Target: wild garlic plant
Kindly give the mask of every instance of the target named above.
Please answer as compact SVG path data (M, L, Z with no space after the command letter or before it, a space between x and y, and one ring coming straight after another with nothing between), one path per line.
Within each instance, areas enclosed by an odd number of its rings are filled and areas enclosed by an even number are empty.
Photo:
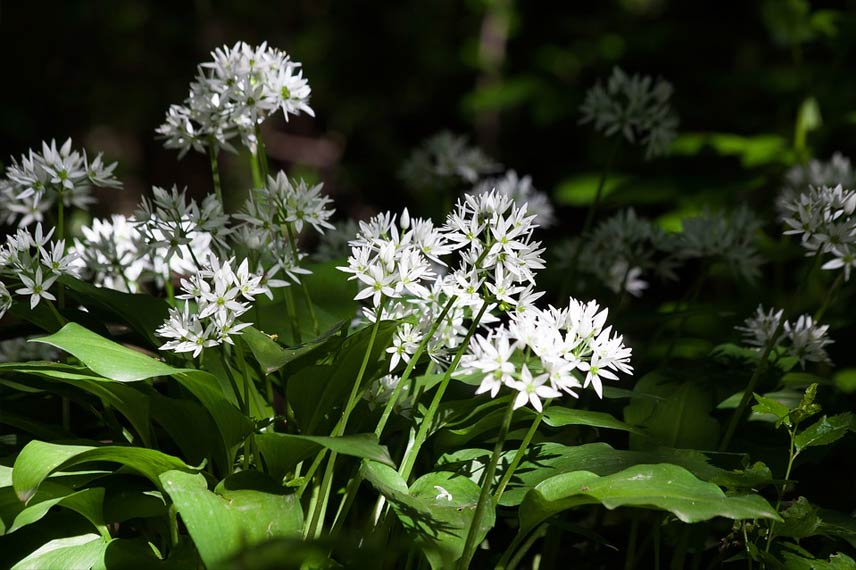
M598 218L608 164L589 210L563 255L549 253L564 216L529 177L504 169L465 139L446 133L430 139L405 165L402 176L443 210L421 218L413 207L340 222L324 187L270 168L261 126L274 113L314 115L301 65L280 49L241 43L216 49L199 69L183 104L171 106L157 136L181 157L191 150L209 155L213 189L154 187L133 214L91 219L75 233L63 231L63 208L90 206L90 186L120 188L114 165L54 142L13 162L0 184L4 222L17 228L0 248L0 317L10 323L0 344L0 404L13 436L0 438L14 467L0 461L0 559L14 568L53 567L82 559L82 568L107 566L248 567L272 554L280 565L460 568L538 565L540 545L565 544L567 528L594 537L603 509L611 509L609 535L627 521L626 567L639 567L645 550L675 549L672 566L680 567L692 538L684 523L696 523L703 540L692 547L714 561L733 555L766 563L794 552L790 491L740 438L766 418L789 428L788 479L807 446L831 444L856 427L850 413L824 416L808 428L799 423L820 412L821 387L799 384L839 362L841 314L824 320L834 294L813 315L760 307L738 328L744 346L724 345L698 357L674 351L702 281L723 279L723 263L748 291L762 274L761 220L745 207L729 213L706 209L673 232L631 209ZM668 150L676 127L668 83L615 71L607 84L590 90L581 112L599 133L645 147L648 158ZM854 193L843 186L803 187L787 208L786 231L797 235L818 269L839 270L838 285L849 278ZM219 177L219 151L239 151L239 142L251 162L243 177ZM729 316L748 312L737 298L698 319L736 337ZM805 180L846 176L845 161L836 157L834 166L806 165ZM688 291L678 302L655 278ZM728 376L716 354L739 356ZM675 332L663 358L657 331ZM730 535L715 521L720 516L736 521ZM51 525L71 510L75 525ZM715 332L695 341L709 351ZM695 271L697 288L680 280ZM784 376L797 366L811 374ZM755 413L746 413L757 388Z

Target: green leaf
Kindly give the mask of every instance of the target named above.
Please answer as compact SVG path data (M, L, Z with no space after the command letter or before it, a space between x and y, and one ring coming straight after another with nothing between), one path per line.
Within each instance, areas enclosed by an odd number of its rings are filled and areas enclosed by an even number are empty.
M178 369L94 333L74 323L69 323L55 334L33 340L55 346L73 355L96 374L121 382L138 381L161 376L172 376L195 396L209 412L214 420L221 435L224 450L216 456L222 470L231 466L231 458L235 447L240 444L253 427L250 419L242 415L235 405L235 395L221 390L216 378L210 373L192 369Z
M23 527L41 520L53 506L61 506L77 512L89 520L104 538L109 540L110 534L105 524L102 511L104 488L89 488L76 492L72 489L56 484L43 486L26 508L20 511L5 534L12 533Z
M817 511L805 497L799 497L796 501L789 506L786 510L782 512L783 524L777 526L775 530L777 535L791 538L800 539L815 535L820 525L821 521L817 514Z
M784 424L790 427L791 423L789 418L790 408L784 404L773 398L762 396L754 393L754 397L757 402L752 408L754 413L770 415L776 418L776 427Z
M480 492L479 486L467 477L447 471L429 473L417 479L409 489L399 474L391 467L369 461L362 464L361 475L389 500L403 527L420 551L424 553L432 568L451 568L463 553L467 533L473 519ZM477 542L481 543L495 523L494 509L489 509L477 536Z
M600 477L588 471L576 471L555 476L542 482L528 493L520 508L521 532L527 532L551 516L567 509L586 504L601 504L610 510L624 506L650 508L669 511L682 521L688 523L700 522L720 516L737 520L763 518L782 520L766 500L755 494L727 496L717 485L700 480L684 468L669 464L650 465L638 465L611 475Z
M551 427L562 427L570 425L582 425L599 428L612 429L630 432L644 435L644 432L638 428L621 421L610 414L603 412L566 408L558 406L550 406L545 410L543 419L544 423Z
M835 554L831 555L827 561L811 558L806 558L797 554L789 552L783 552L782 555L785 570L852 570L856 565L856 561L852 558L840 552Z
M372 460L392 467L396 467L386 447L378 443L377 437L373 434L356 434L337 437L323 436L309 436L273 433L263 433L255 436L255 440L263 457L268 470L275 479L280 480L301 461L314 455L320 448L326 448L341 454Z
M119 463L146 477L156 485L160 485L159 475L170 470L197 471L177 458L151 449L113 446L97 447L73 445L60 445L33 440L25 446L16 459L12 472L13 486L19 499L26 503L33 497L43 481L56 471L85 463L103 461Z
M528 491L550 477L563 473L578 471L589 471L601 476L610 475L640 464L668 463L678 465L692 472L696 477L720 485L735 488L755 488L771 482L769 472L751 469L744 472L733 472L711 465L705 455L699 451L659 448L642 451L617 450L604 443L595 443L573 446L567 446L557 443L547 442L531 446L512 479L500 502L504 506L519 505ZM516 450L504 454L499 465L508 465Z
M38 366L31 362L18 366L11 364L2 367L2 369L42 377L69 385L78 388L99 398L105 406L109 406L117 410L127 418L140 437L144 446L151 448L152 444L150 431L149 398L144 394L130 386L94 375L85 368L52 363L44 363Z
M205 565L210 568L216 567L219 562L239 552L243 547L260 543L275 537L296 536L302 531L303 513L295 494L288 494L278 485L261 473L243 472L222 482L214 492L209 491L204 476L180 471L169 471L161 475L162 486L175 505Z
M634 388L634 392L660 396L664 400L634 399L624 409L624 422L645 429L645 436L633 432L630 437L630 449L646 449L659 445L678 448L711 449L715 448L719 438L719 423L709 415L714 405L712 393L696 383L688 381L677 382L660 373L652 372L639 380Z
M11 570L67 570L73 568L89 569L101 560L107 547L107 543L98 534L90 534L52 540L46 543L13 566Z
M348 323L338 322L330 330L318 337L297 347L291 348L283 347L268 335L251 326L243 329L241 338L247 345L260 365L265 374L271 374L294 360L311 352L324 344L332 337L341 333L343 328Z
M856 430L856 422L852 413L848 412L829 417L825 415L816 422L796 435L794 442L798 453L807 447L816 446L829 445L844 436L848 431Z
M94 372L106 378L122 382L132 382L159 376L168 376L177 371L170 366L134 350L100 336L75 323L71 322L52 335L34 339L30 341L48 344L72 354Z

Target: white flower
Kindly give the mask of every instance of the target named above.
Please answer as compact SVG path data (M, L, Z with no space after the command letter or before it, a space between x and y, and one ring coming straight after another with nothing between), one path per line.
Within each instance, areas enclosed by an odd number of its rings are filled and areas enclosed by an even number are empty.
M539 412L544 410L540 399L549 399L562 396L560 392L546 384L549 375L543 374L533 377L528 367L524 364L521 370L521 379L518 381L515 380L510 382L509 386L519 392L514 402L514 410L529 403Z
M789 354L797 358L804 369L806 361L830 363L825 347L833 341L827 337L828 325L818 326L809 315L801 315L795 323L788 322L784 323L784 335L789 341L787 346Z
M48 291L50 287L57 279L59 275L53 275L43 280L42 267L37 267L33 275L29 276L23 273L18 276L24 286L14 292L21 295L30 295L30 306L32 310L37 306L41 299L56 300L56 297Z
M769 343L779 326L784 311L772 309L765 313L763 307L759 305L754 316L746 319L744 325L735 328L744 334L745 342L751 346L762 349Z
M11 296L4 283L0 281L0 320L12 305L12 300Z

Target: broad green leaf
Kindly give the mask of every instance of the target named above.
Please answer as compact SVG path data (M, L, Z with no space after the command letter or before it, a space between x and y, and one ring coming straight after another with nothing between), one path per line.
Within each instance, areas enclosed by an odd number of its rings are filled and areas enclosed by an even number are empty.
M500 502L504 506L514 506L521 502L528 491L550 477L563 473L578 471L589 471L601 476L610 475L640 464L668 463L678 465L688 470L701 479L718 485L736 488L756 488L771 482L769 472L750 469L743 472L733 472L711 465L705 455L699 451L662 448L639 451L617 450L604 443L594 443L575 446L567 446L557 443L547 442L531 446L512 479ZM516 450L504 453L500 463L500 475L503 465L509 464Z
M558 406L550 406L545 410L543 420L545 424L551 427L562 427L570 425L582 425L600 428L613 429L640 434L645 434L642 430L619 420L610 414L603 412L567 408Z
M216 567L218 563L239 552L242 548L277 537L297 536L301 531L303 523L303 512L295 494L288 494L278 485L262 474L245 472L239 477L228 478L218 486L216 493L209 491L204 476L180 471L169 471L161 475L162 486L175 505L206 566L210 568Z
M20 500L26 503L32 498L43 481L54 472L80 464L103 461L119 463L146 477L156 485L160 485L159 475L168 470L197 471L177 458L151 449L132 447L109 446L99 447L72 445L60 445L34 440L27 444L16 458L12 475L14 489Z
M361 465L361 475L388 499L407 533L424 554L433 568L451 568L462 554L467 533L473 519L480 492L479 486L467 477L447 471L429 473L417 479L409 489L405 482L393 468L368 460ZM495 523L495 512L490 508L476 539L481 542Z
M337 437L323 436L309 436L273 433L263 433L255 436L255 441L259 448L268 470L275 479L280 480L300 462L314 455L320 448L326 448L341 454L372 460L395 468L395 466L386 447L378 443L377 437L373 434L356 434Z
M520 508L521 532L527 532L551 516L568 509L584 504L601 504L609 509L625 506L659 509L669 511L682 521L688 523L700 522L720 516L737 520L762 518L782 520L766 500L755 494L727 496L717 485L700 480L684 468L669 464L648 465L638 465L617 473L601 477L587 471L576 471L555 476L542 482L528 493Z
M69 488L58 485L51 485L49 496L57 493L61 495L39 500L44 493L40 491L16 517L6 533L11 533L23 527L36 522L45 516L52 507L61 506L77 512L89 520L104 538L109 540L110 534L105 524L102 511L104 488L88 488L76 492Z
M55 334L34 340L55 346L73 355L94 372L106 378L122 382L138 381L160 376L172 376L198 399L213 417L226 449L216 457L222 469L227 469L231 464L232 452L252 429L252 422L240 413L235 404L235 395L221 390L215 376L203 371L190 369L178 369L94 333L74 323L69 323Z
M253 327L247 327L242 332L241 339L246 343L261 367L262 371L266 374L270 374L280 369L290 362L311 352L325 343L329 338L338 334L342 331L344 322L339 322L324 334L312 340L297 347L285 348L268 335Z
M72 354L94 372L106 378L122 382L138 381L154 377L172 375L176 370L170 366L141 353L114 342L94 333L73 322L68 324L52 335L38 338L31 341L48 344Z
M78 536L52 540L46 543L13 566L11 570L66 570L79 568L84 569L90 569L101 560L107 547L107 542L96 534L86 534Z
M698 449L714 449L718 443L719 423L708 414L713 407L712 393L691 381L678 382L656 371L641 378L634 387L635 392L657 395L665 399L660 401L641 399L632 400L624 409L624 422L645 430L645 436L633 432L630 437L630 449L647 449L658 445L677 448Z
M808 447L815 446L829 445L844 436L847 432L856 430L856 420L851 412L844 413L829 417L825 415L816 422L796 435L794 439L794 443L798 452Z
M843 553L839 552L830 556L828 560L817 559L813 558L806 558L795 553L789 552L783 552L782 555L785 570L851 570L856 567L856 560Z
M771 164L790 164L793 154L788 142L783 136L766 134L751 136L746 136L729 133L703 132L698 133L681 133L673 143L670 150L675 155L696 155L703 147L710 147L721 155L739 157L745 167L764 166Z
M798 500L791 504L787 509L782 512L783 524L776 526L776 532L777 536L781 536L800 539L815 535L821 522L813 505L804 497L799 497Z
M110 406L118 411L127 418L140 437L144 446L151 447L152 443L150 434L149 399L146 395L130 386L94 375L85 368L81 367L72 367L60 364L48 364L44 366L34 366L30 363L19 367L13 365L5 366L1 369L39 376L78 388L99 398L105 406Z

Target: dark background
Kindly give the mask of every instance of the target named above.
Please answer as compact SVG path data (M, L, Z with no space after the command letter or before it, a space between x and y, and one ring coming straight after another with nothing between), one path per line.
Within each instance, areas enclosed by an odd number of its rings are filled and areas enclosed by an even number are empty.
M129 211L147 185L188 185L195 194L210 190L206 158L191 153L180 162L174 152L163 150L153 135L170 103L182 102L196 67L214 47L240 40L282 47L305 66L317 118L272 119L264 126L270 152L278 165L324 179L342 214L363 215L365 208L399 207L408 202L396 173L409 152L424 138L444 128L469 135L505 165L532 175L537 188L553 193L567 179L598 171L608 145L587 126L578 125L578 109L587 88L618 64L628 71L662 76L673 83L682 132L713 131L753 136L772 135L791 141L798 105L809 96L817 99L824 122L809 141L817 156L826 158L835 150L852 151L855 76L852 72L856 23L852 2L814 2L809 6L791 0L691 2L656 0L551 3L502 0L407 0L371 3L316 0L278 2L205 0L178 2L120 1L4 2L0 5L0 48L5 66L0 108L0 161L21 154L44 139L71 137L91 151L103 150L108 158L118 161L128 192L107 194L110 209ZM671 181L684 196L710 190L710 179L733 182L704 197L707 202L745 199L740 183L747 175L739 159L709 152L646 163L630 148L619 158L616 170ZM765 185L748 197L758 205L768 204L787 159L761 164ZM237 197L249 183L246 164L237 156L226 166L227 190ZM565 209L563 219L578 220L580 209ZM671 204L662 201L651 207L660 214Z

